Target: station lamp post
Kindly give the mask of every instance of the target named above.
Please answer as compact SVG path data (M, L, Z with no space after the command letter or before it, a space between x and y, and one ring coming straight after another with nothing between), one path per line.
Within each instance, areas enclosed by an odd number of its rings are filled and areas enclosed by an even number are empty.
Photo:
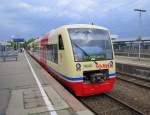
M146 10L140 9L134 9L134 11L139 12L139 31L140 29L139 38L137 40L139 44L138 47L138 58L140 62L141 59L141 47L142 33L142 13L146 12Z

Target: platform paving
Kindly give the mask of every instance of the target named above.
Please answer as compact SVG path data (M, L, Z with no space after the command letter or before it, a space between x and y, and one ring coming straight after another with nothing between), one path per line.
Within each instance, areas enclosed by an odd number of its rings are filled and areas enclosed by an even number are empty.
M47 104L46 104L43 96L32 73L30 68L25 57L24 53L20 54L19 53L18 61L14 61L0 62L0 115L51 115L54 111L59 115L92 115L94 114L83 105L71 94L64 88L51 76L34 60L28 55L27 56L43 88L49 100L54 108L54 110L48 110Z
M5 110L7 107L9 101L10 95L10 91L7 89L3 89L5 90L0 90L0 115L5 115Z

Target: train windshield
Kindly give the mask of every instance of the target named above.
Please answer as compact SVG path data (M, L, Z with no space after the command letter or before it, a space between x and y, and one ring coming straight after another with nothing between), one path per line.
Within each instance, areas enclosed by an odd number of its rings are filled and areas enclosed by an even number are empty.
M113 57L113 55L111 43L108 31L99 29L83 28L71 28L73 29L68 29L69 35L71 39L75 61L94 61L107 60L111 60Z

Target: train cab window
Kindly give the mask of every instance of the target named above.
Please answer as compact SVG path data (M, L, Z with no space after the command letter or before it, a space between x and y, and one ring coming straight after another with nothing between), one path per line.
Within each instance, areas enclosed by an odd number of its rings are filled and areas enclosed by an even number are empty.
M64 50L64 46L62 36L60 35L58 36L59 40L59 50Z

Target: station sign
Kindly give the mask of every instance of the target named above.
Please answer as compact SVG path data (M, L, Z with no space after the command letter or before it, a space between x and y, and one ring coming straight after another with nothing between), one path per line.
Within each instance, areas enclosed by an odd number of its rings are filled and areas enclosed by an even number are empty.
M24 42L24 39L22 38L17 38L12 40L15 42Z

